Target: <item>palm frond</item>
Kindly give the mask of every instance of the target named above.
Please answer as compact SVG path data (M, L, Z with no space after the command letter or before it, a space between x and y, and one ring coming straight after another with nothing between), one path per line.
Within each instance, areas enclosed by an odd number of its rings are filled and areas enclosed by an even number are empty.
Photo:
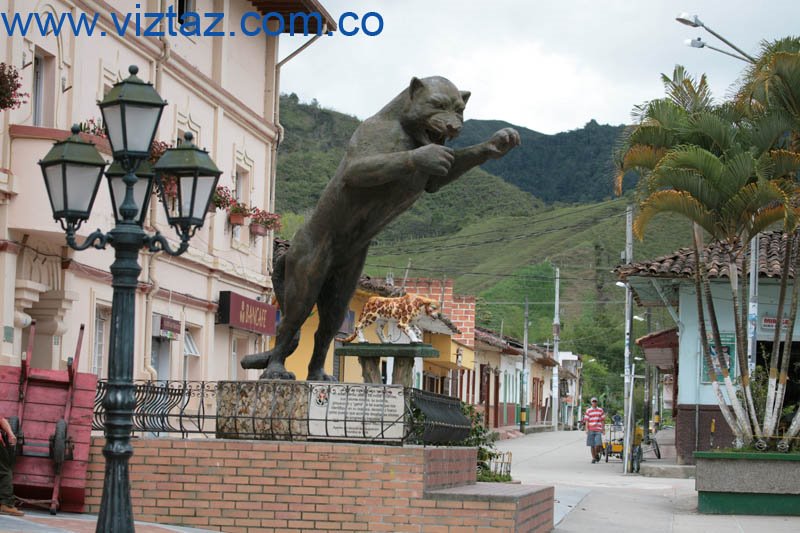
M670 99L680 107L691 113L705 109L713 105L713 98L711 94L705 74L701 75L699 81L687 74L685 68L680 65L676 65L671 78L662 73L662 80L667 94Z
M758 152L762 153L777 147L787 139L789 133L795 125L790 116L785 112L776 108L769 113L754 115L750 123L745 126L745 141L755 147Z
M795 120L800 121L800 53L778 52L773 57L771 65L771 81L767 95L770 101L779 105L790 113Z
M683 133L687 135L696 135L705 140L701 145L717 153L721 153L729 149L733 144L736 138L736 129L733 123L724 119L713 112L709 111L703 111L693 115L689 120L686 129Z
M702 147L694 145L680 145L668 152L661 160L655 171L661 172L660 167L679 168L694 170L717 187L722 176L724 167L721 160L715 155Z
M776 178L786 178L796 180L800 169L800 153L788 150L774 150L769 153L769 157L773 165L773 176Z
M688 194L704 206L708 211L715 211L727 200L727 196L725 196L698 172L691 169L660 166L651 176L652 190L666 190L670 189Z
M627 142L631 145L645 145L657 147L672 147L675 143L675 133L657 124L647 123L641 125L631 132Z
M633 231L639 240L643 239L645 230L652 218L661 213L670 212L679 214L696 223L714 237L719 233L712 214L707 211L697 200L687 193L673 190L667 190L654 192L640 205L639 212L633 223Z
M720 185L727 195L733 195L748 183L756 178L756 162L750 152L738 152L724 159L724 170Z

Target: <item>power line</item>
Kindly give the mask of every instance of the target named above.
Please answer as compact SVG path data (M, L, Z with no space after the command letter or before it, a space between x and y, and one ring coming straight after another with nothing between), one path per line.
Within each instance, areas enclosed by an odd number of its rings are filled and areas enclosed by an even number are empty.
M441 268L411 267L411 271L443 273L453 276L458 275L466 275L530 280L535 281L543 281L554 282L553 276L544 276L532 274L512 274L485 272L470 271ZM397 269L405 269L405 266L393 265L386 265L371 263L365 265L374 268ZM568 277L562 276L561 279L565 279L571 281L595 281L597 278L589 277ZM565 267L578 269L582 267ZM595 270L605 271L603 268ZM517 268L523 268L524 266L516 267Z
M590 304L601 303L606 304L619 303L624 303L624 300L604 300L600 303L596 300L576 301L566 301L560 300L560 304L566 305L571 304ZM526 302L502 301L496 302L481 302L481 305L524 305ZM555 300L550 300L548 301L528 301L528 304L533 305L550 305L554 304Z
M526 219L524 223L525 226L559 219L564 217L573 215L599 208L607 208L618 207L615 205L609 205L605 203L600 203L559 213L553 216L539 219L535 219L535 216L529 217L534 220ZM487 230L487 231L469 234L446 236L438 236L425 239L428 242L442 240L449 242L455 239L470 239L479 236L489 234L496 233L496 230ZM391 246L395 243L380 243L375 245L376 248ZM508 226L513 229L515 226ZM520 226L524 225L521 222ZM622 216L623 213L618 216Z
M421 240L405 244L426 247L422 250L410 248L402 248L391 251L383 252L376 251L377 246L373 248L374 254L381 256L402 255L412 253L424 253L438 251L444 251L463 248L468 248L490 244L505 243L509 241L529 238L572 229L583 229L595 225L598 219L587 220L568 226L564 226L536 232L527 232L514 235L505 235L492 239L474 242L456 243L438 246L430 246L428 243ZM625 216L625 212L621 214L611 215L608 218Z

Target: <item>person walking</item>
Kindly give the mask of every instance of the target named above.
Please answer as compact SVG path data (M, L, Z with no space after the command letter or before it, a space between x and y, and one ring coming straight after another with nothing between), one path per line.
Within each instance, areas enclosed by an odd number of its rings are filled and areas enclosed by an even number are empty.
M13 482L13 474L12 470L15 458L17 439L7 419L0 416L0 428L4 433L4 438L0 440L0 514L16 516L24 516L23 512L17 509L14 505Z
M592 397L590 401L591 406L585 411L584 420L587 437L587 446L589 446L592 457L592 464L600 462L600 453L602 452L603 442L602 442L605 420L605 414L603 409L598 406L598 401L596 397Z

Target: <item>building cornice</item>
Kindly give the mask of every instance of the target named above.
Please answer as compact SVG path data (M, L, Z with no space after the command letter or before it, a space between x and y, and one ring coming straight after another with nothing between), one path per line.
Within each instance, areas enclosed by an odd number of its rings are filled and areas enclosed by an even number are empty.
M163 67L170 72L192 92L212 105L221 107L227 116L258 137L268 139L273 142L277 142L279 133L276 124L269 122L214 80L193 66L185 59L173 51L167 60L162 63ZM115 39L134 53L142 54L152 61L161 60L163 51L161 43L157 37L120 37L111 19L110 13L117 11L110 3L103 0L72 0L76 7L88 13L96 13L100 15L97 26L99 31L105 31L107 36Z
M18 255L22 247L21 245L13 241L0 239L0 252L6 252L11 254Z

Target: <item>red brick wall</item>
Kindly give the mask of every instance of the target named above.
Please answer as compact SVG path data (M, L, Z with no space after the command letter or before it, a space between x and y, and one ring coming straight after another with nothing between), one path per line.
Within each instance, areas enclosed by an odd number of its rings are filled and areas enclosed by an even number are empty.
M552 529L552 488L529 490L516 496L498 499L496 495L498 484L475 484L476 449L472 448L429 448L417 446L386 446L365 444L181 439L158 439L134 440L134 454L130 462L133 512L136 520L232 532L247 531L378 531L407 532L505 531L534 531L530 524L542 522L541 532ZM99 511L104 473L103 438L95 437L92 444L87 484L86 511L93 514ZM518 489L526 485L501 485Z
M694 404L679 404L673 414L675 421L675 440L677 459L677 464L695 465L693 451L707 451L712 449L727 448L733 445L734 437L733 433L725 421L718 406L714 405L699 405L696 413ZM715 421L715 432L712 443L711 430L712 420ZM695 434L695 424L697 424L698 436L696 441Z
M425 471L424 485L427 490L474 484L477 476L477 456L475 448L426 448L424 457Z
M444 302L441 310L459 330L460 334L453 336L453 340L474 348L475 306L475 297L457 295L453 294L453 280L444 280L440 280L429 278L408 278L405 283L405 291Z

